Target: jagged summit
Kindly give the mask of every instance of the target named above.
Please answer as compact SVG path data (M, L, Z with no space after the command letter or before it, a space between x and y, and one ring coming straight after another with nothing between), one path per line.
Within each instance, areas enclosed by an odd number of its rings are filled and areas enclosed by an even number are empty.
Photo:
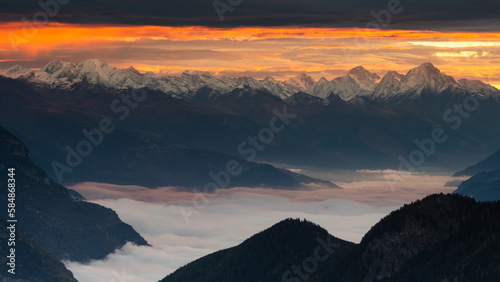
M9 74L23 74L29 72L30 70L23 67L17 64L13 66L6 71Z
M305 73L301 73L296 76L296 77L288 79L288 80L284 82L287 84L292 85L301 89L304 90L310 87L315 84L315 80L310 76Z
M301 91L320 98L324 99L333 94L347 101L357 96L364 96L379 99L389 99L396 96L407 97L417 97L424 91L437 94L448 91L490 94L499 95L498 89L480 81L461 79L457 81L452 77L445 74L430 62L424 63L417 67L410 70L404 75L390 70L381 80L379 75L371 72L362 66L355 67L348 71L342 76L329 80L323 77L316 81L308 74L302 73L285 81L279 81L271 76L258 80L252 77L229 77L206 71L185 71L180 76L176 76L160 73L141 73L132 66L124 69L118 69L99 59L95 58L78 63L71 63L56 59L52 61L37 71L31 71L18 65L12 67L5 71L0 71L0 75L27 80L53 87L71 88L72 84L79 83L85 80L89 83L111 88L120 89L149 87L181 98L192 97L200 88L207 87L221 94L246 85L251 88L267 91L283 99L287 98Z
M440 71L440 70L431 63L427 62L422 64L419 66L410 70L401 81L410 87L418 86L416 85L420 84L431 83L438 85L439 84L456 84L456 81L450 76L448 76Z
M372 73L367 70L362 66L358 66L348 71L345 76L349 76L359 81L370 81L374 82L380 79L380 78L381 77L374 73Z

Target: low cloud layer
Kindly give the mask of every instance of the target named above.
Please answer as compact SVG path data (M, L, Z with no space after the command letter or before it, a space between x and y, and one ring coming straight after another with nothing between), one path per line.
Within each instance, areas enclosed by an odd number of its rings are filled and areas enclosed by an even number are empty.
M152 247L140 247L129 244L102 260L84 264L66 262L67 266L79 281L157 281L181 266L195 259L218 250L236 245L252 235L263 230L288 217L295 217L305 218L321 225L333 235L349 241L358 242L370 227L391 211L405 204L433 193L454 191L454 187L443 187L450 177L421 175L408 175L389 186L386 176L397 172L385 171L366 171L362 173L370 177L367 181L338 183L345 189L313 189L306 191L286 191L266 189L235 188L222 191L218 197L210 199L208 205L190 217L190 224L186 223L178 207L192 207L193 192L179 192L176 188L168 187L153 190L136 186L122 186L94 183L83 183L71 187L92 201L114 209L122 220L130 224L149 241Z

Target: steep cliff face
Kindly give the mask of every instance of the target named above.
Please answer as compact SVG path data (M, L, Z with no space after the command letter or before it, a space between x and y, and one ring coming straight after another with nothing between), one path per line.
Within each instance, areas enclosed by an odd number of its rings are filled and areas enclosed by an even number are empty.
M18 221L18 225L34 238L40 245L60 259L83 261L102 258L124 244L129 241L141 245L148 244L132 227L122 222L113 210L72 197L66 188L56 183L51 179L38 167L31 160L26 146L18 139L0 126L0 170L2 174L0 178L0 187L7 187L7 168L15 168L16 194L16 217ZM0 206L7 207L7 189L0 189ZM0 214L7 217L7 209L1 209Z

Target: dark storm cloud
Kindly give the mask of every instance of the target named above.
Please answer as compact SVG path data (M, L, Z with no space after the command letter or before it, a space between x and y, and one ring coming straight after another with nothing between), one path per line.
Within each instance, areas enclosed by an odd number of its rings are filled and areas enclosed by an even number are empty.
M117 24L183 26L196 25L218 27L249 26L281 26L288 25L344 27L363 27L372 19L371 10L376 12L386 9L390 0L270 0L216 0L225 3L236 3L232 11L224 12L224 21L220 20L214 7L214 0L175 0L171 1L147 0L107 0L95 1L59 0L61 2L69 1L68 4L61 5L59 13L51 20L66 23L101 24ZM500 9L500 0L400 0L400 4L403 8L402 12L392 16L389 28L424 29L498 30L500 23L498 16ZM29 17L41 9L37 0L1 1L0 21L18 21L24 16ZM57 0L40 0L44 3Z

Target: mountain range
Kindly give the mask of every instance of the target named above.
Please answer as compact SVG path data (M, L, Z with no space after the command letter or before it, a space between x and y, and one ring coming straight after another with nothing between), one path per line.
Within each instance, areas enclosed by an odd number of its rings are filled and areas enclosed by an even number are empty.
M358 66L337 79L315 81L305 74L282 83L270 77L263 80L251 78L230 78L203 72L185 72L179 77L139 72L132 68L118 70L95 58L76 64L57 60L34 72L16 65L0 75L0 124L21 138L27 145L35 162L53 178L64 184L92 181L120 184L135 184L148 187L171 186L202 186L212 181L209 173L223 171L229 161L234 160L241 164L243 173L231 180L227 187L245 186L252 187L260 186L293 189L312 183L333 184L280 169L275 164L343 169L398 169L402 161L429 139L437 127L446 133L446 145L437 144L425 158L422 167L438 168L449 172L459 170L481 160L500 147L500 121L494 117L500 109L498 90L481 82L464 80L456 81L427 62L403 75L390 71L382 78ZM67 156L82 142L88 139L82 132L96 132L102 120L108 121L114 132L103 135L101 144L92 148L93 153L83 158L76 169L67 167L62 178L54 168L54 163L65 165ZM281 131L275 133L269 143L252 148L248 142L277 119L276 112L293 116ZM455 104L463 105L467 99L477 99L481 110L472 111L466 119L453 111ZM126 104L124 99L142 92L146 99Z
M500 250L500 224L496 217L500 214L500 202L479 203L470 198L457 195L435 194L402 207L385 217L368 231L359 244L350 243L334 237L322 228L312 223L296 219L287 219L251 237L237 246L210 254L186 265L164 278L161 282L188 281L218 282L223 281L312 281L317 282L348 281L495 281L500 275L500 263L494 258Z
M283 99L299 92L303 92L326 99L332 93L339 96L344 100L349 100L357 96L366 96L376 99L387 99L402 96L417 96L426 91L441 93L446 91L463 92L470 92L499 95L499 90L492 86L476 80L461 79L457 81L439 70L431 63L425 63L411 70L405 75L390 71L382 77L359 66L348 71L345 75L329 80L323 77L316 82L310 75L302 73L285 81L278 81L271 77L260 80L250 77L229 77L201 71L185 71L179 76L156 74L152 72L141 73L132 66L126 69L117 69L98 59L91 59L78 63L65 62L57 59L49 63L40 69L32 71L19 65L0 72L0 75L13 78L22 78L35 83L40 83L55 87L69 88L72 84L84 81L93 84L117 89L140 88L146 87L164 92L182 98L188 98L204 86L220 92L226 92L240 87L247 86L259 90L265 90Z

